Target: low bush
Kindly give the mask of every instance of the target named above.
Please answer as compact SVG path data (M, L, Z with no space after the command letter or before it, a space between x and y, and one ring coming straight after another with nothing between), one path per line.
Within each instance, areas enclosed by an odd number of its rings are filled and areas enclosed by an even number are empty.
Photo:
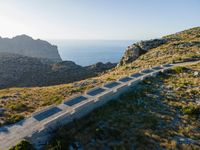
M114 79L110 77L109 77L105 80L108 81L113 81Z
M180 66L176 66L178 67L175 67L171 70L175 73L181 73L187 68Z
M182 108L182 113L186 115L188 115L199 116L200 114L200 107L199 106L195 106L191 105L190 106Z
M31 143L26 140L23 140L15 146L9 149L10 150L35 150Z
M14 104L9 106L9 108L15 111L20 112L26 111L28 108L25 104L19 103L18 104Z
M5 124L8 124L6 125L11 124L12 124L17 122L23 119L24 119L24 117L20 115L12 115L12 116L7 119L6 118Z

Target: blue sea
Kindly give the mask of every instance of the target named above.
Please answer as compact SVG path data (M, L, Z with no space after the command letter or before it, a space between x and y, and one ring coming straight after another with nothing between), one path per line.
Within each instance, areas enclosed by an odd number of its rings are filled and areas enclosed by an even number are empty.
M50 40L49 42L53 44L58 46L58 49L62 59L65 60L69 60L73 61L77 64L82 65L80 66L85 66L97 63L98 62L105 62L103 63L110 62L115 63L119 62L119 61L128 45L130 45L134 43L134 41L128 40Z

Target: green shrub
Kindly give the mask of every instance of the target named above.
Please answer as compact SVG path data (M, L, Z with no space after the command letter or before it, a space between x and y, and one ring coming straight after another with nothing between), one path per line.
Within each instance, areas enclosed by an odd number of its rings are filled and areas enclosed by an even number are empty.
M200 34L199 34L195 36L197 37L195 38L200 38Z
M28 108L25 104L19 103L18 104L14 104L9 106L9 108L15 111L20 112L26 111Z
M5 124L12 124L17 122L23 119L24 119L24 117L20 115L15 114L13 115L5 121Z
M199 58L199 55L195 54L190 54L186 55L188 58Z
M186 115L191 115L196 116L200 115L200 107L198 106L194 106L193 105L186 107L182 108L182 113Z
M23 140L15 146L9 149L10 150L34 150L34 147L30 144L31 143L25 140Z
M181 73L187 68L180 66L176 66L178 67L175 67L171 70L176 73Z
M114 79L110 77L109 77L105 80L108 81L113 81Z

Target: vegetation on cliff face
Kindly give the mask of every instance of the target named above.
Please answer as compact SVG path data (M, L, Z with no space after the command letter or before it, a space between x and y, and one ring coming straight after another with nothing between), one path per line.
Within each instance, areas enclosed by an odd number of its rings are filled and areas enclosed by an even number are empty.
M152 66L160 65L166 63L179 62L187 60L195 60L200 58L200 44L199 46L200 38L200 27L195 28L191 29L185 31L164 37L170 41L157 47L150 50L146 53L142 55L136 60L131 63L121 66L112 69L103 74L96 77L68 84L59 85L46 87L22 88L9 88L0 90L0 107L5 109L4 114L0 118L0 123L5 124L9 120L13 118L13 116L17 113L20 117L24 117L29 115L33 112L46 106L60 102L73 94L82 93L86 90L91 88L95 86L98 86L108 81L114 80L119 78ZM26 109L21 110L12 109L13 105L14 107L20 104L27 105Z
M170 71L163 73L156 77L147 79L135 87L134 87L132 91L124 94L116 101L109 102L108 104L94 111L86 117L79 120L76 120L72 123L62 127L56 131L55 135L45 149L66 149L72 147L75 149L79 148L88 149L139 149L143 150L156 149L200 149L200 134L199 130L200 122L200 75L195 75L195 72L200 72L200 63L196 65L184 67L177 67Z

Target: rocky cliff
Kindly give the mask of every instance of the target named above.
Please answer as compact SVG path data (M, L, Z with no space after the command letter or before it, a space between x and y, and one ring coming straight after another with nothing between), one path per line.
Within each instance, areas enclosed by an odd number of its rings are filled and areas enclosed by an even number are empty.
M11 39L7 38L1 38L0 36L0 52L13 53L31 57L42 58L50 59L51 60L55 62L57 62L62 61L60 56L58 52L57 46L52 45L49 43L45 41L39 39L35 40L32 38L26 35L19 35L21 36L17 36Z
M129 46L128 47L125 51L125 52L118 65L119 66L125 65L131 62L132 62L137 59L137 58L151 49L155 48L161 45L166 43L168 41L165 39L154 39L152 40L142 41L131 45Z

